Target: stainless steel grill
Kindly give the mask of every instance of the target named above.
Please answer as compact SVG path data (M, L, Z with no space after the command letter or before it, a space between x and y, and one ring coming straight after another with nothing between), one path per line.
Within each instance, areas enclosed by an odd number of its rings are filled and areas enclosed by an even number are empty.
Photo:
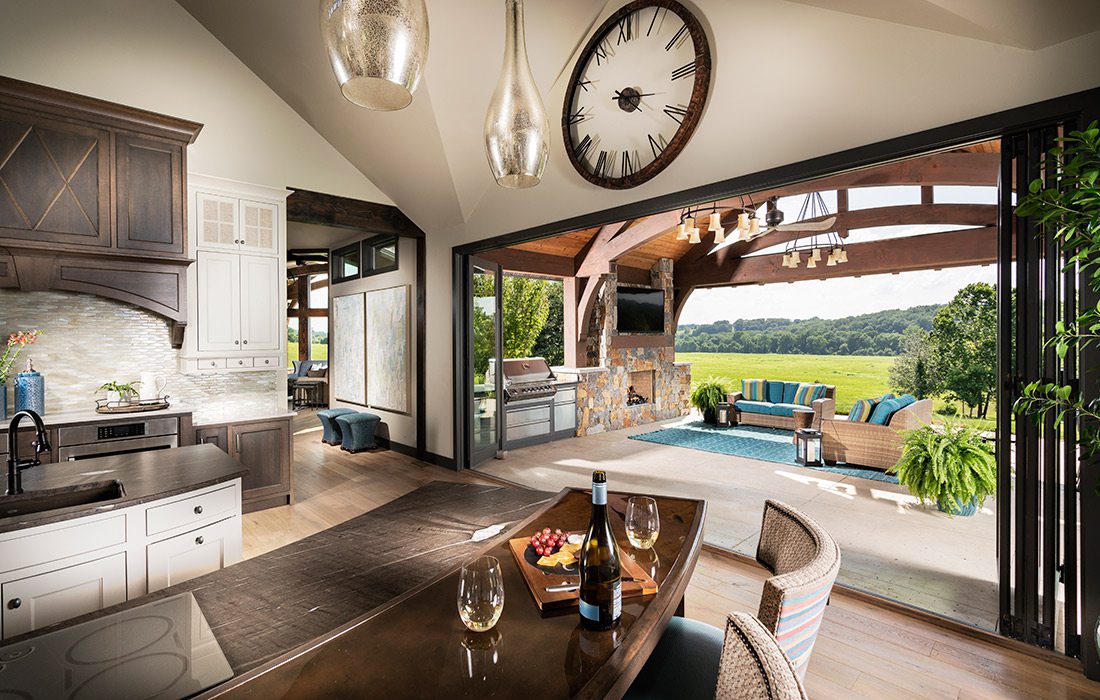
M503 361L504 387L505 402L512 402L528 399L551 397L555 395L557 390L554 382L555 376L544 358L527 358L507 359Z

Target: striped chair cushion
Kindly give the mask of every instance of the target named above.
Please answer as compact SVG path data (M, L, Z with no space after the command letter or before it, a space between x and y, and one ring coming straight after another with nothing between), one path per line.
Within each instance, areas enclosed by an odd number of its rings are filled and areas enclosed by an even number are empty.
M861 399L856 401L847 417L850 422L868 422L874 410L878 403L877 399Z
M742 379L742 392L744 400L755 401L766 401L766 379Z
M781 648L790 660L800 677L804 677L810 656L832 587L840 568L840 551L834 539L814 521L791 507L770 499L765 502L764 514L756 560L775 574L765 582L758 615L759 620L774 633Z
M796 392L794 403L805 406L812 406L814 400L824 397L826 389L825 385L819 384L800 383Z

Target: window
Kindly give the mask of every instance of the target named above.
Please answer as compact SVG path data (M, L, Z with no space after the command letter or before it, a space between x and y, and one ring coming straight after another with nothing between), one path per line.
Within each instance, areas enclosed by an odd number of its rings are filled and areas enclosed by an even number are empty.
M333 251L331 269L332 282L337 283L357 279L361 276L361 261L359 244L351 244L340 249Z
M392 237L368 239L362 243L363 247L362 258L365 262L363 276L373 275L396 270L398 266L398 260L397 239Z

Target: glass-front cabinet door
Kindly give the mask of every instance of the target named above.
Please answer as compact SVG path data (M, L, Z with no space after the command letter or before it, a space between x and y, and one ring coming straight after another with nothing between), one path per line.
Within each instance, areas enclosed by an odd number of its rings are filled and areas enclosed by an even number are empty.
M502 400L500 362L502 342L501 323L501 270L496 264L476 258L470 258L468 282L467 330L468 334L468 392L467 417L469 453L468 466L474 467L495 456L501 445L502 417Z

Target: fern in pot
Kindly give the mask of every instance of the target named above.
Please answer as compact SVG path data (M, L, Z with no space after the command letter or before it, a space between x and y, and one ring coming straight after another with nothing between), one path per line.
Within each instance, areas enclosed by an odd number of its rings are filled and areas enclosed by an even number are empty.
M726 380L710 376L708 379L697 384L693 390L690 399L691 404L702 412L704 421L713 425L717 425L717 414L716 410L718 403L726 402L728 390Z
M996 495L996 461L993 447L984 440L978 431L961 425L948 424L939 429L928 426L904 432L902 459L887 472L897 474L900 483L923 502L935 502L940 510L951 515L973 515L986 499Z

